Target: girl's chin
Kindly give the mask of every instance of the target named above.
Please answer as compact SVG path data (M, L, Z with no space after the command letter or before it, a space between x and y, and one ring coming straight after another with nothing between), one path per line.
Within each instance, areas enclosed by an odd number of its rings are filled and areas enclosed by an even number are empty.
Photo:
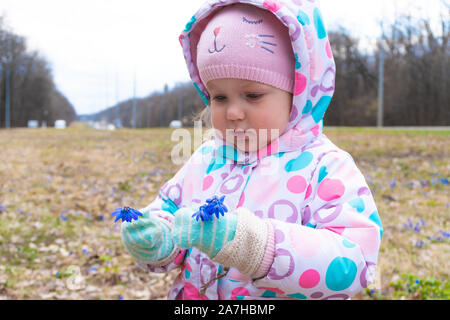
M261 149L267 145L267 141L266 143L262 143L256 137L256 139L252 136L239 137L230 135L226 136L225 143L229 145L232 145L237 149L243 152L255 152ZM259 144L263 144L262 146Z
M256 142L250 143L249 139L245 139L239 140L241 139L235 139L234 144L235 147L240 150L244 152L255 152L262 148L263 147L259 147L258 149L258 143Z

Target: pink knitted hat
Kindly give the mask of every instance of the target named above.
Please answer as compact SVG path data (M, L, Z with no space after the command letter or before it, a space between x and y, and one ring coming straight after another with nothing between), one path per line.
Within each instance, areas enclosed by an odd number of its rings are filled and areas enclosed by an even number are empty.
M235 4L224 7L217 12L208 23L202 33L197 46L197 65L201 79L205 85L212 79L232 78L243 79L260 82L293 93L294 81L295 60L288 30L271 12L246 4Z

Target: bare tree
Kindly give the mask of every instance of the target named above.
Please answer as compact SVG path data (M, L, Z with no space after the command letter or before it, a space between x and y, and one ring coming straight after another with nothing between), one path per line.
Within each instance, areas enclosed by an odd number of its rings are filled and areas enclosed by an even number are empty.
M450 111L448 107L450 99L448 90L450 69L448 41L449 33L449 21L441 20L442 30L442 35L437 35L432 31L429 21L422 19L415 19L410 16L400 16L385 32L384 40L387 44L385 90L385 125L450 125Z
M384 125L390 126L429 125L450 125L449 86L450 63L449 58L449 21L441 18L442 31L438 34L431 29L430 22L425 19L414 19L409 16L399 16L393 24L385 27L384 32L385 51L384 86ZM349 31L341 28L334 31L328 32L337 68L334 97L324 119L325 125L350 126L374 126L377 124L379 48L365 54L359 45L359 40L351 35ZM192 84L190 82L177 84L173 89L152 93L138 102L137 117L143 120L138 123L138 127L148 126L146 119L150 116L150 127L167 126L171 120L178 119L178 108L180 95L182 106L182 118L184 126L192 126L195 117L205 106ZM131 101L120 102L120 111L122 123L130 127ZM105 118L105 111L92 115L92 119ZM149 116L147 108L152 105L151 113Z
M6 111L6 99L8 96L10 103L10 114L11 126L26 126L28 120L33 120L44 121L49 124L53 123L57 119L64 119L69 123L77 118L73 107L70 103L56 88L54 83L51 69L49 63L37 52L27 52L26 39L6 29L3 23L3 18L0 16L0 115L4 115ZM5 117L0 117L0 127L5 127ZM7 91L6 84L8 84L9 90Z

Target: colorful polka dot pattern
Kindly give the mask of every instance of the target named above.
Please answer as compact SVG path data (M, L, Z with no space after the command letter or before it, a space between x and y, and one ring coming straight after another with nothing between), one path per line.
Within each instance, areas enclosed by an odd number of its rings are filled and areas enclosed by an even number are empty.
M194 178L195 174L201 176L201 170L206 171L213 155L225 153L214 152L214 142L205 143L191 159L192 163L198 156L203 159L204 166L195 166L188 164L178 178L183 176L190 182L170 181L161 189L162 196L171 193L173 197L181 197L185 204L215 194L225 194L231 197L235 207L245 206L254 212L259 218L270 219L275 228L276 253L274 262L267 276L252 283L249 278L235 269L206 291L208 299L216 299L220 288L221 297L228 299L249 299L256 296L271 298L285 297L299 299L345 299L352 296L373 280L368 277L373 274L365 269L367 265L375 264L382 234L381 220L370 192L360 174L352 174L348 180L348 171L341 168L356 168L348 154L339 151L325 136L320 135L316 146L297 154L269 155L264 160L275 158L279 161L279 174L266 176L258 174L260 167L256 165L242 167L228 163L218 170L203 175L203 180ZM214 278L219 267L194 247L183 262L182 282L178 283L179 290L183 290L183 299L198 298L198 293L191 285L186 289L185 283L205 283ZM188 195L184 190L180 193L177 184L185 185ZM305 202L299 206L301 199ZM200 185L192 187L196 182Z
M308 299L348 299L372 282L383 230L379 213L364 178L349 155L337 147L322 134L323 118L330 104L334 89L335 66L323 19L316 0L246 0L246 2L273 12L289 29L295 56L295 86L293 105L287 130L271 148L255 154L244 154L232 147L221 144L215 139L204 143L176 175L161 188L158 198L151 205L157 211L162 205L161 198L169 198L180 207L201 203L213 195L226 195L225 204L232 209L243 206L262 219L267 219L274 226L275 256L269 271L265 277L253 281L232 267L227 275L217 280L213 280L223 269L196 248L187 251L182 259L177 257L174 263L161 267L148 267L153 272L166 272L180 266L182 271L169 291L168 299L233 299L237 300L259 298ZM180 38L190 74L195 86L207 105L209 97L198 76L190 48L195 44L196 28L199 22L220 6L232 4L236 0L217 0L207 2L190 20ZM200 297L200 287L209 283L204 297ZM268 173L263 169L275 168L275 172Z

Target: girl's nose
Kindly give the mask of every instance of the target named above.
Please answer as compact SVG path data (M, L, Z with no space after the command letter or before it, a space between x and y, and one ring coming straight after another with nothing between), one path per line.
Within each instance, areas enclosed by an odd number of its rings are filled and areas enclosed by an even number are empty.
M239 106L235 105L232 105L227 108L227 119L230 120L242 120L245 118L245 114L243 110Z

